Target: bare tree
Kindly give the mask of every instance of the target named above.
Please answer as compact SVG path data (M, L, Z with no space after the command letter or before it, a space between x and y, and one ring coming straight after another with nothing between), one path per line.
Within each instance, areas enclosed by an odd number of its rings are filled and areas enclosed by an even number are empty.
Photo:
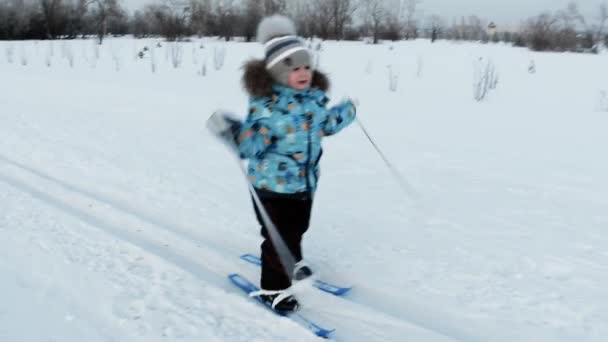
M353 15L357 8L357 4L356 4L351 0L329 0L330 7L333 21L334 31L333 33L335 38L339 40L344 38L345 25L351 23Z
M585 31L588 31L588 25L585 18L581 13L579 9L578 3L574 2L569 2L565 10L558 11L558 16L564 23L565 27L577 29L576 25L580 25Z
M580 12L577 2L570 2L565 10L558 11L557 16L558 20L561 21L562 25L557 35L557 44L560 48L564 48L567 50L576 50L579 46L578 35L577 33L582 29L584 32L584 38L580 43L581 47L585 49L591 49L594 44L594 35L584 16Z
M88 3L87 5L87 0L77 0L74 9L73 8L72 26L75 35L69 38L75 38L77 34L85 36L86 26L86 18Z
M263 5L264 15L270 15L280 13L280 14L285 13L287 5L286 0L263 0ZM258 0L254 2L259 2L261 6L261 0Z
M423 0L406 0L403 9L405 10L404 33L406 40L413 39L417 38L418 32L416 15L417 11L417 7Z
M93 6L91 13L91 17L94 21L95 33L96 31L100 46L103 42L103 40L107 33L108 25L108 20L113 16L117 16L121 13L119 5L118 0L91 0L88 4Z
M45 22L45 26L47 31L47 36L49 39L53 39L57 38L59 31L59 22L61 18L62 14L62 0L40 0L40 3Z
M603 3L599 5L599 9L597 18L598 22L596 34L596 41L600 42L604 34L605 25L608 20L608 6L606 2L603 2Z
M431 38L431 42L435 42L439 37L439 36L443 34L445 30L445 23L443 19L439 16L437 15L432 15L429 19L429 27Z
M191 16L190 9L185 3L178 3L169 1L165 1L161 4L146 4L144 16L138 17L137 25L142 29L147 30L147 34L159 34L170 41L178 40L191 33L190 29L187 22ZM139 20L144 20L141 23Z
M197 34L199 38L203 35L208 33L211 19L211 5L210 0L190 0L190 26L193 33Z
M234 36L235 32L235 21L237 12L237 8L234 3L234 0L217 0L215 10L215 14L217 22L217 29L219 34L224 37L226 41L230 40Z
M555 24L556 26L557 19L553 18L550 14L544 13L528 21L525 31L528 36L528 41L532 49L537 51L550 50L552 45L551 38L551 33L554 29Z
M131 28L133 35L137 38L144 38L152 34L152 30L151 26L152 26L149 20L147 20L146 15L142 11L138 10L134 12L134 14L131 23Z
M597 42L599 42L600 38L597 34L599 28L589 24L579 10L578 3L574 2L570 2L567 7L566 10L558 12L560 17L564 22L566 30L573 31L580 31L579 27L583 29L585 34L582 40L576 43L584 49L593 49ZM601 22L602 10L602 5L605 12L605 2L599 6L600 8L599 18ZM599 26L602 26L602 31L605 19Z
M264 12L264 8L262 3L258 0L246 0L244 12L244 16L243 29L245 37L247 42L251 41L256 34L257 25L261 20L263 16Z
M300 35L308 37L314 35L315 29L315 22L311 19L313 10L310 1L299 1L295 0L289 2L285 12L293 19L296 26L297 30Z
M468 19L469 22L467 26L469 34L470 39L476 41L487 41L488 37L487 36L487 29L486 31L487 26L486 22L477 16L471 15Z
M387 10L385 4L383 0L368 0L364 2L361 13L366 33L372 35L374 44L377 44L382 26L383 21L387 18Z
M310 10L310 19L312 23L313 27L313 33L319 36L324 39L330 38L331 25L333 20L333 15L332 11L331 2L326 0L314 0L311 4Z
M32 30L31 23L32 14L34 11L34 6L22 0L5 0L0 2L0 40L4 36L8 39L14 39L26 35L28 31Z
M447 35L450 39L472 41L486 41L488 38L486 21L476 16L470 16L467 18L461 16L460 23L454 18L452 25L450 29L446 30Z
M303 36L311 36L314 29L314 23L310 19L310 13L312 12L311 5L309 1L299 1L290 1L286 9L286 14L290 16L293 20L297 28L298 33Z

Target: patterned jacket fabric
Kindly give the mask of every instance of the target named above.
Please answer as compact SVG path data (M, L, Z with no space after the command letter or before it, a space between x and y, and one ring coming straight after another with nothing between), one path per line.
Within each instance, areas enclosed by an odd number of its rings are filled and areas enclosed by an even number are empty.
M241 158L249 160L248 175L251 182L256 189L277 194L314 194L320 174L319 163L322 153L321 141L324 137L334 135L354 121L357 110L349 100L329 109L325 108L329 101L324 90L316 87L314 83L308 90L299 90L272 83L272 91L266 92L271 96L251 96L249 103L249 112L246 120L241 127L237 140Z

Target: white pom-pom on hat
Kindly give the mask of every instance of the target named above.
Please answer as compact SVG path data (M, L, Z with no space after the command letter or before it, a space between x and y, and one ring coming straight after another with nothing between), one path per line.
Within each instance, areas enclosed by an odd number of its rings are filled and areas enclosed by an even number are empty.
M257 33L257 41L263 44L267 42L273 38L283 36L296 36L296 29L294 24L292 20L284 16L280 15L272 15L274 16L267 17L262 20L258 26Z

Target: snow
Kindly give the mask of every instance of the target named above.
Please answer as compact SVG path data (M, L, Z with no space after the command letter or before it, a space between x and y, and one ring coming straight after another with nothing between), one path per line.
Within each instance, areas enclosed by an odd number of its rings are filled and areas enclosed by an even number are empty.
M606 157L608 115L597 102L606 89L607 55L541 54L502 45L420 41L378 45L324 42L320 67L331 75L333 103L348 95L359 99L358 118L393 165L421 196L416 199L404 192L356 124L326 141L320 186L304 246L307 259L325 279L355 287L345 300L306 288L300 293L304 313L336 331L335 341L602 341L608 333L608 278L608 164ZM47 42L0 42L0 288L0 341L314 341L315 336L290 320L277 317L241 294L225 277L236 271L256 281L258 269L237 258L242 253L257 253L260 240L246 185L232 156L205 131L205 119L218 107L245 115L247 97L240 89L240 67L246 59L263 54L256 43L225 43L208 39L181 44L182 66L172 67L169 42L155 49L156 72L152 72L150 51L140 60L135 55L145 45L154 47L157 40L107 39L97 60L93 41ZM473 73L479 58L492 60L499 75L499 84L482 103L473 100ZM220 72L213 69L213 48L226 46L226 64ZM399 74L398 92L388 92L388 64ZM529 61L534 60L538 72L528 74ZM206 57L207 76L199 75Z

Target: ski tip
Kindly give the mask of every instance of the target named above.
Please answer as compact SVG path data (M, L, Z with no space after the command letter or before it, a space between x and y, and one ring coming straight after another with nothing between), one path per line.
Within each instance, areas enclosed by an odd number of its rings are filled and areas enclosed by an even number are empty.
M316 335L322 338L326 339L330 338L333 333L336 330L327 330L323 329L314 333L316 334Z
M259 257L251 254L244 254L239 257L243 260L252 263L252 264L261 265L261 261Z
M332 294L338 296L343 296L349 293L352 289L352 287L342 287L336 286L320 280L316 280L315 282L315 286L321 290Z
M308 329L316 335L316 336L321 337L326 339L331 337L332 333L336 330L334 329L327 329L323 328L312 322L302 317L301 317L306 323Z
M349 288L342 288L336 292L336 295L340 296L344 296L350 293L352 289L352 287L347 287Z
M229 274L227 278L232 282L238 286L242 284L249 282L241 276L241 275L237 273L232 273L234 274Z

